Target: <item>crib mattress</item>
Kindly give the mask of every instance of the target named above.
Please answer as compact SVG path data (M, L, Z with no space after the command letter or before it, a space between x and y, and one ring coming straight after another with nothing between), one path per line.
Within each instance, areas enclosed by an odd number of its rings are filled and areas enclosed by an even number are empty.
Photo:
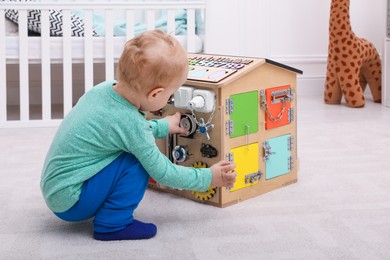
M41 63L42 51L41 45L42 37L27 37L27 50L29 63ZM18 36L6 36L6 63L11 64L19 63L19 40ZM50 56L51 63L62 63L64 57L63 44L63 37L50 37ZM84 56L85 42L83 37L72 37L71 44L71 54L73 63L84 63ZM106 53L105 47L106 45L106 39L103 37L93 37L92 41L93 59L95 63L100 63L105 61ZM113 42L113 54L114 60L118 60L121 54L127 38L120 36L111 38ZM198 53L202 51L203 45L202 39L198 35L194 35L192 44L193 46L193 52ZM176 35L175 37L185 48L187 45L187 35Z

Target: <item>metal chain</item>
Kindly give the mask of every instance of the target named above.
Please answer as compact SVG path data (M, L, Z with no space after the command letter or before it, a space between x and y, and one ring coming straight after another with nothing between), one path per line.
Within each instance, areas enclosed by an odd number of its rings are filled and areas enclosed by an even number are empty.
M282 102L282 108L277 117L275 117L273 116L268 108L268 105L266 101L265 104L265 109L267 114L269 118L272 122L279 121L283 116L286 106L286 102Z
M209 118L205 124L203 125L206 126L212 122L215 112L216 108L216 99L214 99L214 105L211 113ZM193 118L196 124L200 127L201 125L198 121L194 112L193 108L190 103L190 108L192 115Z

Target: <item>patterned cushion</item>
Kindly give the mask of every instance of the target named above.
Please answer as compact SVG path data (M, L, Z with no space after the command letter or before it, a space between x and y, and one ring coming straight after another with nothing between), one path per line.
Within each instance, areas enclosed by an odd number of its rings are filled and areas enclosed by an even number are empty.
M62 36L63 18L63 14L62 10L51 9L49 10L50 32L50 36ZM28 29L32 31L37 33L41 33L41 23L40 19L41 15L41 10L35 9L28 11L27 15ZM71 35L79 37L84 36L84 24L83 20L79 17L71 13ZM19 17L17 10L10 9L5 11L5 16L13 22L18 23ZM9 0L6 2L35 2L35 0ZM96 32L94 30L92 35L97 36Z

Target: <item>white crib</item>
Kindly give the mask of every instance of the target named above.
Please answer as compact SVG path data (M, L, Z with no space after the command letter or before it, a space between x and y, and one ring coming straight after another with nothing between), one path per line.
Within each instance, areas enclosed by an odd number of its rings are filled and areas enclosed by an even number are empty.
M118 59L123 49L125 42L136 34L135 29L140 23L140 19L144 22L146 30L156 29L156 22L163 12L166 18L166 31L175 35L177 23L176 11L185 9L186 19L186 27L185 34L174 36L186 47L189 52L201 52L203 40L202 30L204 23L205 1L166 1L157 2L71 2L67 3L61 2L0 2L0 127L47 126L54 126L59 124L64 115L68 113L81 95L100 80L111 79L115 78L115 63ZM49 10L62 10L62 36L50 36ZM29 36L27 22L29 10L40 10L40 26L41 32L39 36ZM84 32L82 37L72 36L71 27L71 20L74 10L83 13ZM5 15L8 9L18 11L18 34L9 34L5 24L9 24ZM97 12L104 17L105 33L104 37L94 36L94 16ZM113 28L118 15L123 16L125 26L125 36L116 36Z

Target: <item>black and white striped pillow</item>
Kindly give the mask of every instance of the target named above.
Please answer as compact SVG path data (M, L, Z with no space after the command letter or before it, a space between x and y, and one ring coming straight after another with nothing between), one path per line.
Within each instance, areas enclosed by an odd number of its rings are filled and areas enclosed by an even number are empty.
M63 26L63 14L62 10L52 9L49 11L50 33L51 36L63 36L62 30ZM41 33L41 20L40 22L41 14L41 10L35 9L28 11L27 18L27 25L29 30L37 33ZM71 13L71 35L73 36L80 37L84 36L84 24L83 20L79 17ZM18 11L13 9L9 9L5 11L5 16L10 20L18 24L19 16ZM31 0L9 0L5 2L35 2L37 1ZM94 30L93 32L93 36L98 36Z

